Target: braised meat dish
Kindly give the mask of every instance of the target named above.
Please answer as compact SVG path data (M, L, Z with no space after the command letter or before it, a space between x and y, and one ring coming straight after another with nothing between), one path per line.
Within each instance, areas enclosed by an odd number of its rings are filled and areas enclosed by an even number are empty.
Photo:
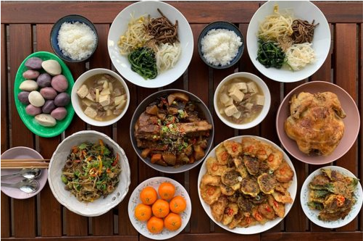
M137 143L137 147L143 149L141 155L144 159L150 157L152 163L164 166L179 166L185 164L190 164L201 159L205 156L205 150L208 145L208 140L212 129L212 125L206 121L202 112L198 109L198 105L194 102L190 100L188 95L182 92L176 92L163 97L159 97L156 101L147 106L145 111L139 117L134 127L134 134Z
M305 92L300 92L302 93L292 96L290 108L290 115L285 122L284 126L286 133L291 139L295 140L299 148L303 153L327 156L331 154L338 145L343 136L345 127L343 120L346 116L346 115L336 94L329 92L324 92L312 94Z
M320 220L327 221L334 221L340 219L344 219L346 215L348 215L356 201L354 196L354 192L358 183L358 179L342 175L339 171L328 169L322 169L322 173L314 177L314 178L309 184L309 190L310 188L308 205L310 209L311 209L320 211L318 217Z
M269 144L252 137L244 137L241 142L227 140L220 144L215 151L215 157L209 157L206 161L206 172L203 176L199 187L201 196L205 203L210 205L212 215L215 220L227 226L231 229L238 227L242 227L246 228L258 224L263 224L278 217L283 218L285 214L285 204L294 202L288 190L294 177L294 172L288 163L284 160L282 152Z

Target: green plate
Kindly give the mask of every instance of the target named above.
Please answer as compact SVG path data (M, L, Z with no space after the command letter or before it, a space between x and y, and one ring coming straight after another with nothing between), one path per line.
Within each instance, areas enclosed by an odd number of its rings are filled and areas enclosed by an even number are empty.
M56 60L60 64L62 69L62 73L68 81L68 88L66 91L71 97L72 86L73 88L74 81L73 77L69 69L63 61L58 57L52 53L43 51L39 51L34 53L30 55L23 61L18 69L15 80L14 89L14 94L15 104L20 117L23 122L27 128L35 134L39 136L48 138L53 137L59 135L68 127L72 120L74 115L74 110L70 102L65 108L67 109L67 116L63 120L59 121L57 119L57 124L52 127L45 127L40 125L36 122L34 117L27 114L26 109L27 105L22 103L18 99L18 95L21 91L19 88L20 84L26 79L21 75L28 69L25 65L25 63L29 58L33 57L37 57L43 60L47 60L51 59ZM43 70L40 72L44 72Z

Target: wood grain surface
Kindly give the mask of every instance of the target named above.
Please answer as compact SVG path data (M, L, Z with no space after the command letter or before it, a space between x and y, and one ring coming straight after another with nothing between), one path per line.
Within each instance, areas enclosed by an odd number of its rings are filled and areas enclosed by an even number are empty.
M124 150L127 156L131 172L131 182L127 196L120 204L102 216L89 218L75 214L58 203L47 184L38 196L24 200L12 199L1 193L1 237L5 240L19 240L23 241L84 240L94 241L109 240L141 241L148 240L134 229L128 217L128 201L131 194L138 184L149 178L156 176L166 176L178 181L187 189L192 201L192 216L186 228L172 240L204 241L243 240L251 241L298 240L338 240L361 241L363 237L363 211L347 226L335 230L325 229L315 225L306 217L301 208L300 195L301 186L308 175L321 166L311 166L290 157L296 170L298 185L297 195L293 207L283 221L271 229L261 234L243 236L231 233L214 224L203 209L198 196L198 176L201 165L185 173L177 174L164 174L154 170L139 159L132 147L130 140L130 121L136 108L145 98L159 89L148 89L136 86L127 81L131 97L130 106L124 117L114 125L106 127L96 127L87 125L76 115L67 130L61 135L51 138L43 138L36 136L25 127L18 114L14 102L14 81L17 69L23 60L31 53L37 51L52 51L49 39L50 32L54 22L63 16L71 13L83 15L94 22L99 36L98 48L89 61L81 63L67 63L75 80L88 69L103 68L115 70L108 55L107 38L111 23L118 13L133 2L1 2L1 152L16 146L26 146L37 150L46 158L50 158L59 143L66 137L81 130L92 129L106 134L114 139ZM228 138L239 135L253 135L262 136L280 145L275 126L277 110L283 98L294 88L305 82L321 80L335 83L347 91L356 102L361 114L363 108L363 4L356 2L314 2L325 15L330 25L332 36L331 50L323 66L313 75L305 80L294 83L284 84L269 79L259 73L250 60L246 46L241 60L233 67L223 70L214 70L205 65L199 56L196 42L201 31L208 23L219 20L229 21L237 25L246 39L249 22L254 13L265 1L247 2L240 1L200 2L176 2L168 2L184 14L191 26L195 43L192 60L186 72L175 82L161 89L177 88L187 90L196 95L206 104L212 113L215 126L214 146ZM213 101L214 91L221 80L229 74L240 71L251 72L261 77L267 84L271 93L271 108L266 118L259 126L246 130L235 130L222 123L214 112ZM348 153L334 163L350 170L363 180L363 137L361 129L358 139Z

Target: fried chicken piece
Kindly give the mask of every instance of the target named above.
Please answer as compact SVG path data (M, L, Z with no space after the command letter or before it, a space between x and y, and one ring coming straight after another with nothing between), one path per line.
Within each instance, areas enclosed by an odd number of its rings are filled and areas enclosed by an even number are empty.
M290 115L285 122L284 128L287 135L292 139L296 141L301 152L308 154L316 154L326 156L330 155L338 145L344 134L344 124L342 119L346 117L346 115L336 94L329 92L324 92L312 94L306 92L302 92L297 95L299 96L294 95L291 100L290 111Z

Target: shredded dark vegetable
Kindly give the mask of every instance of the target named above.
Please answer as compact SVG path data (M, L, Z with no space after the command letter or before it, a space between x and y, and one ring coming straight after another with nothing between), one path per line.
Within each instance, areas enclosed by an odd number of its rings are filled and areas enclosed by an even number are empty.
M259 38L258 43L258 47L257 60L263 65L267 68L273 67L279 69L282 67L285 62L285 54L281 48L275 43L270 41L265 41Z
M128 57L129 61L131 64L131 69L146 79L155 79L158 73L157 70L155 54L151 49L143 47L137 49L130 53Z

